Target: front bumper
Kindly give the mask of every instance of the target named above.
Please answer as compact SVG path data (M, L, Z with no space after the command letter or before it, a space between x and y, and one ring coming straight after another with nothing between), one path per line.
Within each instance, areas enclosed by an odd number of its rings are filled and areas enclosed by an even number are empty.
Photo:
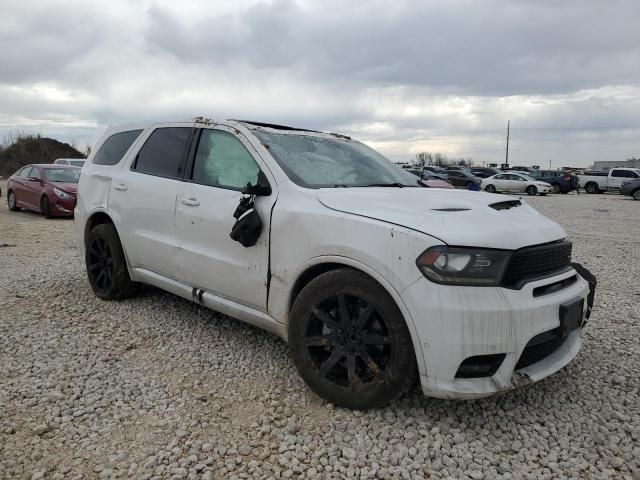
M424 395L441 398L479 398L541 380L567 365L577 354L581 348L580 328L569 333L560 346L553 353L526 367L515 369L525 349L534 337L560 328L559 306L580 299L584 299L583 320L588 316L590 284L574 269L555 276L528 283L519 290L496 287L461 287L433 284L426 279L419 279L402 293L402 298L411 312L422 349L427 374L420 377ZM490 376L478 378L455 377L463 361L471 357L504 354L500 367ZM559 290L549 289L551 293L539 295L540 289L573 277L576 281Z
M76 198L70 199L71 200L62 199L54 195L52 205L52 214L56 216L73 216L76 205Z

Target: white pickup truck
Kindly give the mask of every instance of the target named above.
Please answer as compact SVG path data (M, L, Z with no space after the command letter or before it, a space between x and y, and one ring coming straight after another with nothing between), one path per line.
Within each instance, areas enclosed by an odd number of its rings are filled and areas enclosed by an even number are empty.
M600 193L604 191L620 191L623 182L631 179L640 178L640 168L624 168L621 167L612 169L608 172L588 172L578 176L580 188L584 188L587 193L591 194Z

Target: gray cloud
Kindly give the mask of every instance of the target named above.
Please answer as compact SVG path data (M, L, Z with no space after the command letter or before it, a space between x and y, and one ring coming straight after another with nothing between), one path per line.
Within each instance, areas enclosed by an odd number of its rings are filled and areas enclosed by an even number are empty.
M537 163L540 158L584 164L603 157L620 158L640 154L638 110L640 103L640 40L635 23L640 14L640 3L633 1L450 1L337 1L290 0L221 2L150 0L135 2L116 0L103 5L80 2L32 1L27 3L0 1L0 134L16 127L83 141L94 141L107 124L146 118L186 118L198 115L256 119L348 133L365 140L396 160L405 159L422 148L493 162L502 155L505 120L513 120L513 154L520 163Z

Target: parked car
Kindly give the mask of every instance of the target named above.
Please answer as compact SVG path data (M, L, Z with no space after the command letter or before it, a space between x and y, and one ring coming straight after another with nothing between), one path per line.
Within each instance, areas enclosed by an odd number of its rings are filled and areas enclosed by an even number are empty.
M425 166L424 169L425 170L430 172L437 177L443 180L448 181L448 174L446 170L444 168L436 166Z
M84 166L85 161L84 159L70 158L58 158L60 159L56 159L53 163L56 165L66 165L78 167L82 168L83 164Z
M502 192L523 193L530 195L545 195L553 190L551 185L545 182L539 181L523 173L509 172L511 173L502 173L486 178L482 180L482 189L490 193Z
M76 189L80 174L80 168L62 165L44 164L34 164L23 167L8 179L7 188L7 198L9 209L16 212L22 208L42 213L46 218L57 216L73 216L76 200Z
M608 173L604 172L587 172L578 176L580 188L584 188L587 193L591 194L600 193L604 191L620 191L623 181L627 181L633 179L640 178L640 169L636 168L627 168L620 167L611 169Z
M513 171L529 173L535 170L531 167L521 166L514 166L509 168L511 169L509 170Z
M382 406L407 391L418 377L425 395L446 398L477 398L536 382L567 365L580 352L581 331L591 311L595 283L581 266L570 263L571 245L561 227L518 199L464 191L423 188L413 176L368 147L346 136L253 122L200 120L193 122L144 124L108 129L87 161L80 179L75 223L83 243L89 284L100 299L113 300L133 296L138 282L151 284L194 302L274 332L289 342L294 365L312 390L335 405L359 409Z
M480 189L482 179L474 175L466 170L448 170L448 181L455 187L464 187L468 189Z
M558 170L534 170L527 175L539 181L545 182L551 185L553 193L559 193L566 194L578 188L578 177L571 173Z
M470 170L472 174L480 178L486 178L503 172L500 169L491 167L472 167Z
M416 176L425 186L433 188L453 188L452 184L447 181L442 179L431 172L427 170L416 168L410 168L405 170Z
M636 200L640 200L640 178L637 178L630 181L623 181L621 188L621 195L632 196Z

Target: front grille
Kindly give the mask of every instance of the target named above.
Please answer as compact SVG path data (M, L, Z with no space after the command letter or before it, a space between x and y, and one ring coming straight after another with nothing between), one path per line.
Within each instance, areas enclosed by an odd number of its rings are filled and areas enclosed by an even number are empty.
M536 246L523 248L514 252L504 274L502 283L504 287L513 288L520 288L523 282L530 278L535 278L559 271L569 266L571 259L572 243L567 241L562 241Z
M542 335L548 335L548 331L542 334L533 338L526 346L515 368L517 370L525 368L538 362L554 353L565 341L566 337L556 336L549 340L539 343L538 337Z

